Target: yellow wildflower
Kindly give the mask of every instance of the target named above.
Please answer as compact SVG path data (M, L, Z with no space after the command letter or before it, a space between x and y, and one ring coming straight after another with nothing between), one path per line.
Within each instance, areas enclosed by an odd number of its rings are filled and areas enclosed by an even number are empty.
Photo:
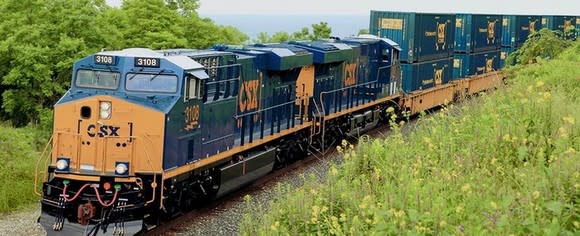
M544 86L544 82L543 81L539 81L536 83L536 87L539 87L537 88Z
M455 208L455 212L458 214L462 213L463 209L463 207L462 206L458 206Z
M493 209L496 210L498 209L498 206L496 202L492 201L491 200L490 204Z
M540 192L538 191L534 191L533 193L533 197L534 199L538 199L540 196Z
M463 192L471 192L471 189L470 184L466 184L462 186L461 189Z
M386 112L389 113L394 113L394 111L395 111L393 107L388 107L390 108L387 108Z
M575 123L575 121L574 117L570 116L566 116L566 117L561 118L566 122L572 125L576 124Z
M332 168L331 166L330 172L332 176L336 176L338 173L337 169L333 166Z

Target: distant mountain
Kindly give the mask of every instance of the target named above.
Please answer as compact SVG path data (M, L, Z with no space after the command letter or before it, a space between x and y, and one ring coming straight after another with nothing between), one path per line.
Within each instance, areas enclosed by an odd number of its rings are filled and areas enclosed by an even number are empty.
M234 26L244 33L248 35L251 39L255 39L260 32L265 32L271 35L276 32L282 31L292 33L298 31L304 27L309 27L313 24L323 21L329 23L332 29L332 35L342 37L356 35L360 29L368 29L369 25L369 16L363 15L266 15L252 15L244 14L234 15L230 14L208 15L201 16L210 18L218 24Z

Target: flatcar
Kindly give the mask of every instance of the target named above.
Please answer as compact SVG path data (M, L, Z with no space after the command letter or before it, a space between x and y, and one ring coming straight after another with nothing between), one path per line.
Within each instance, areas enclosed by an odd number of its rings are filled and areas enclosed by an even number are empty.
M50 151L39 162L48 161L47 170L39 169L42 186L40 223L49 235L87 234L92 235L138 234L157 226L165 217L169 218L183 211L230 192L315 149L326 149L341 139L373 127L386 118L386 107L402 104L401 81L399 66L400 47L392 40L366 36L325 41L256 45L241 47L219 46L206 50L181 49L157 51L135 48L118 51L103 51L77 61L73 66L71 87L54 107L54 125Z

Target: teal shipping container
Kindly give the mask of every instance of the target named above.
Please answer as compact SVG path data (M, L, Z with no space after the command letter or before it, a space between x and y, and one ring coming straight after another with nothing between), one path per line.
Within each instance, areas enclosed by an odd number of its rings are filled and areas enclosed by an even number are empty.
M467 77L491 72L496 71L500 69L500 50L494 50L496 51L483 52L468 54L457 53L454 55L453 68L453 79L456 80Z
M542 16L535 16L513 15L503 15L502 26L503 27L502 34L502 46L507 47L519 47L524 44L530 34L540 30L542 28L541 21Z
M401 64L402 86L405 93L410 93L416 91L430 88L447 83L452 79L453 70L452 66L453 60L452 58L447 58L426 62L407 64Z
M563 34L564 38L571 40L576 40L576 33L574 30L577 20L577 16L542 16L542 27L558 31Z
M382 38L388 38L399 44L402 49L400 59L402 62L413 63L452 57L454 50L455 30L454 26L455 22L455 14L414 13L410 12L401 12L371 11L370 28L370 33Z
M507 62L506 61L509 56L510 55L517 50L517 49L510 47L502 47L500 54L500 68L505 68L503 67L507 66ZM513 65L513 64L514 63L510 64Z
M577 16L576 19L576 29L575 27L576 33L576 37L579 38L580 36L580 16Z
M455 33L455 52L462 52L466 53L488 51L498 50L501 48L502 26L502 15L489 15L467 14L456 14Z

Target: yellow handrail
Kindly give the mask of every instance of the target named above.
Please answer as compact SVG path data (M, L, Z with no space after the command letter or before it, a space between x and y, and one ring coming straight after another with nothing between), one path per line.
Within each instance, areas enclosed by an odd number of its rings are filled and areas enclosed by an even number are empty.
M38 169L41 162L44 158L45 156L49 158L51 153L49 151L48 155L46 154L48 149L52 142L54 135L55 134L52 134L43 151L37 161L35 167L34 187L34 191L36 195L40 196L43 194L42 193L38 191L38 177L39 171ZM46 179L46 175L45 173L45 177Z

